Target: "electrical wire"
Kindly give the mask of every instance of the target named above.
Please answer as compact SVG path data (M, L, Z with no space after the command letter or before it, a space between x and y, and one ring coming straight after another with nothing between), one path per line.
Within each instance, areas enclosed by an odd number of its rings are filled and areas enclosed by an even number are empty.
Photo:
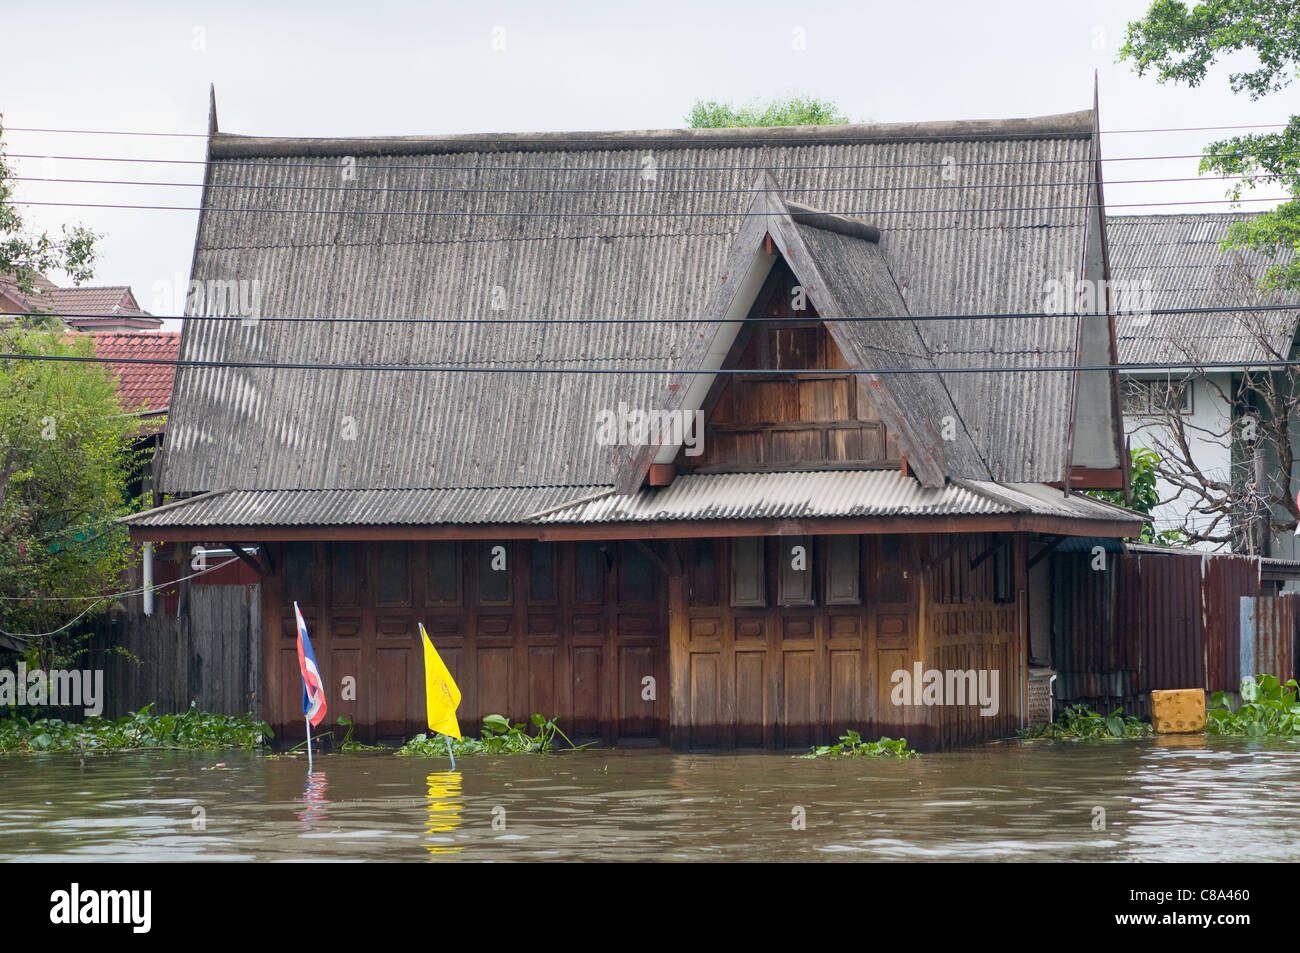
M114 593L98 597L1 597L8 601L80 601L85 598L95 599L88 607L67 623L52 631L41 633L16 633L0 630L0 635L22 640L29 640L48 637L65 631L91 611L98 604L125 596L141 594L150 589L165 589L177 583L209 573L238 561L238 556L232 559L192 574L159 585Z
M1078 164L1218 158L1253 158L1257 153L1222 152L1137 156L1080 156L1076 157L955 161L914 162L868 163L721 165L684 167L658 165L656 171L674 175L719 172L759 173L765 171L841 171L845 170L931 168L955 169ZM548 172L583 174L602 174L618 172L644 172L643 166L575 167L571 166L468 165L449 163L440 165L384 164L357 163L349 167L353 170L422 171L456 174L479 172L522 174ZM107 156L54 155L33 153L0 153L0 158L176 165L209 165L207 159L178 159ZM285 156L277 162L221 156L211 160L213 165L227 166L306 169L321 168L339 171L341 162L298 162L299 156ZM1261 153L1278 156L1300 155L1300 149L1268 149ZM740 148L759 148L753 143L739 143ZM617 151L637 151L635 143ZM411 155L392 156L399 161Z
M1035 312L1004 312L826 317L679 317L537 317L533 318L487 317L395 317L248 315L228 314L194 315L139 315L165 321L239 321L251 324L270 323L339 324L527 325L576 324L605 325L742 324L752 321L778 325L783 323L802 324L813 320L846 323L961 321L1000 321L1024 319L1075 318L1107 313L1048 311ZM1166 316L1300 311L1300 300L1294 303L1204 306L1134 310L1124 309L1112 311L1116 318L1150 318ZM111 317L99 312L34 311L30 316L71 320ZM1122 280L1112 279L1108 284L1120 288ZM17 316L0 314L0 319ZM1063 283L1066 293L1073 290ZM86 332L111 334L118 332ZM106 358L110 363L117 358Z
M2 131L30 133L185 138L209 138L209 133L192 133L125 130L105 130L4 126ZM1251 124L1183 127L1160 127L1108 130L1098 130L1101 135L1138 134L1243 130L1261 128L1287 128L1290 123L1259 123ZM534 133L544 142L583 143L608 141L610 136L620 133L604 132L562 137L552 133ZM878 140L883 137L877 135L816 138L818 141L857 142ZM931 136L902 136L903 141L953 141L951 133ZM1081 137L1078 131L1047 131L1033 134L1035 138L1060 137ZM725 127L697 127L680 131L692 133L691 139L708 139L707 129ZM310 136L278 136L273 138L291 141L314 141L332 137ZM765 136L763 141L806 141L808 136ZM494 137L488 134L481 136L483 141L514 142L519 134ZM988 132L972 132L968 137L958 137L983 141L989 137ZM456 134L447 138L480 139L479 134ZM730 141L730 135L719 133L713 137L715 141ZM836 125L875 125L870 123L833 124ZM899 141L892 136L889 141Z
M354 193L374 192L385 193L422 193L483 195L500 194L588 195L595 194L671 195L753 193L753 187L686 188L682 189L570 188L483 188L420 186L384 186L227 183L211 185L214 190L287 191L324 191ZM904 192L908 191L1077 187L1088 184L1082 181L1058 181L1054 182L981 183L958 186L950 183L919 185L875 186L799 186L799 193L880 192ZM21 176L10 176L7 180L38 183L85 184L118 186L203 188L206 183ZM1113 180L1104 181L1106 187L1125 185L1223 181L1247 178L1245 174Z
M374 372L617 375L770 375L781 371L771 368L706 368L587 367L376 364L318 364L290 362L202 361L157 358L107 359L92 357L64 355L32 355L0 353L0 360L22 360L76 363L105 363L151 365L204 369L226 368L243 369ZM803 369L793 372L802 377L861 375L950 374L1117 371L1129 372L1198 371L1279 368L1300 366L1298 360L1218 362L1153 362L1121 364L1034 365L1012 366L857 368L831 369L825 368Z
M290 209L255 207L180 206L106 203L9 200L11 205L133 210L262 214L377 216L444 218L618 218L737 218L769 216L771 211L634 211L630 212L608 211L442 211L399 209ZM1071 205L1001 206L978 208L815 210L819 213L850 217L875 217L885 215L929 215L1004 214L1012 212L1034 212L1092 210L1096 205L1087 203ZM1293 196L1119 203L1107 203L1106 209L1235 204L1254 202L1288 202L1296 200Z

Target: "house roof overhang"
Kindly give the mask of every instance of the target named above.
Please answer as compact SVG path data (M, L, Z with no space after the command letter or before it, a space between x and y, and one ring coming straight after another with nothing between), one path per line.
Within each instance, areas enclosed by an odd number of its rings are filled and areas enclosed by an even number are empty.
M888 534L1025 533L1123 538L1137 536L1142 528L1129 520L1091 520L1024 514L971 516L911 516L834 519L794 519L720 520L600 524L471 524L352 526L280 526L130 527L131 542L281 541L488 540L532 540L543 541L719 538L794 535L884 535Z

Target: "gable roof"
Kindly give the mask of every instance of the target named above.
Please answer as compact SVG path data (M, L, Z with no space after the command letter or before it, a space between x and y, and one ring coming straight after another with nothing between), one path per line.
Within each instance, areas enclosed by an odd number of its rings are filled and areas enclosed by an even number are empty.
M123 409L128 412L164 412L169 407L175 368L173 364L154 364L120 363L120 359L150 359L174 361L179 353L180 332L98 332L93 335L96 355L108 361L117 379L117 393Z
M124 324L145 329L152 329L162 326L162 320L151 316L140 307L129 286L82 286L61 288L43 276L35 276L33 292L23 294L12 281L0 280L0 293L13 302L15 307L68 315L63 321L69 326L87 329L107 324L118 325Z
M654 407L705 330L700 321L745 218L756 173L772 169L788 202L862 214L881 230L876 253L797 226L834 276L825 282L855 310L870 303L916 315L1040 310L1043 283L1077 269L1083 255L1094 113L1089 111L1037 119L957 123L366 140L276 140L214 134L191 278L260 281L262 315L312 318L344 315L380 319L373 323L186 321L181 359L282 364L367 364L493 367L497 373L348 371L257 367L180 368L161 484L171 494L231 486L247 490L611 486L620 461L593 439L596 410L619 405ZM980 460L1001 480L1053 481L1064 475L1072 373L945 375L943 383L961 412ZM935 364L1026 366L1075 362L1075 320L917 323ZM400 323L433 316L516 320L516 324ZM581 375L536 373L542 366L614 371ZM654 182L641 178L647 153L654 163ZM351 157L356 178L344 181L339 168ZM858 264L876 277L855 286ZM887 299L886 269L899 300ZM940 173L957 170L950 188Z
M1287 357L1300 315L1300 291L1259 292L1258 282L1273 259L1249 249L1220 250L1231 224L1250 219L1254 213L1197 213L1106 217L1112 281L1150 282L1150 306L1154 309L1218 307L1236 304L1296 304L1297 311L1253 312L1219 312L1147 316L1122 312L1116 315L1117 344L1121 364L1212 362L1239 362L1244 364Z
M922 373L866 374L859 378L886 425L897 437L919 479L927 486L942 486L948 477L989 478L990 470L973 443L915 321L908 320L908 310L879 247L880 230L869 224L783 200L771 175L762 176L727 258L725 272L705 309L700 334L682 356L684 368L718 370L741 331L737 316L750 314L759 288L778 256L784 259L852 370L868 371L921 369ZM655 408L699 410L713 381L710 375L693 374L672 380L654 401ZM628 454L628 466L617 470L615 488L628 494L640 487L651 460L670 461L676 450L648 447ZM952 420L953 439L947 442L940 437L945 420ZM763 243L771 241L772 253L759 253Z

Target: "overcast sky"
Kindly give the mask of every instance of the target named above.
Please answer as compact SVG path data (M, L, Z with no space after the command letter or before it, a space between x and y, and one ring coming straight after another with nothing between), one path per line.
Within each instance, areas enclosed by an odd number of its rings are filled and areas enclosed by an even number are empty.
M1142 16L1148 0L1097 2L853 2L804 5L580 2L543 3L343 2L328 0L290 5L242 0L126 4L6 1L5 67L0 99L11 163L23 176L201 182L202 165L137 164L17 158L20 154L203 160L203 139L35 133L13 127L202 133L206 130L209 82L215 84L221 130L265 136L352 136L680 128L693 102L702 98L744 103L798 92L832 100L851 118L881 122L1009 118L1075 111L1091 106L1094 69L1099 72L1101 121L1107 158L1197 154L1204 143L1228 132L1126 134L1118 130L1283 122L1294 100L1294 89L1255 104L1227 90L1227 67L1217 66L1201 89L1160 85L1115 62L1127 22ZM188 211L31 207L28 224L55 230L66 221L103 232L94 284L130 284L149 311L155 282L188 277L197 213ZM1117 180L1196 176L1196 159L1106 162L1106 199L1115 213L1229 210L1228 204L1136 207L1140 204L1223 199L1223 182L1121 183ZM197 206L200 189L21 182L18 198L39 201Z

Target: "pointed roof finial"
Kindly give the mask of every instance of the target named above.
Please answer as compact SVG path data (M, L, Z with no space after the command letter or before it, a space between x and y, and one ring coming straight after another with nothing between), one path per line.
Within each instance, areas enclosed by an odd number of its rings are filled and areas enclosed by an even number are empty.
M216 134L218 130L218 126L215 96L215 85L210 83L210 105L208 127L208 135L211 136Z

